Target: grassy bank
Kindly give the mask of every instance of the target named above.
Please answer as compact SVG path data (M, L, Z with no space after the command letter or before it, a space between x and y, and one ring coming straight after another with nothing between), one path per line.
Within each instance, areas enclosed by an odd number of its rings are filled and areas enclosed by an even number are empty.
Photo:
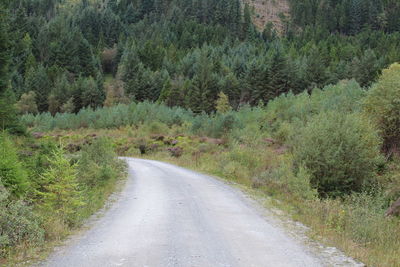
M89 217L103 206L110 195L115 191L119 180L125 177L125 163L117 159L112 147L112 143L106 138L96 138L92 136L81 140L81 145L79 149L69 146L61 140L49 137L41 133L30 137L11 137L5 134L0 135L1 149L0 154L1 160L0 165L0 226L1 230L0 241L0 265L11 266L28 264L43 257L71 233L79 229Z

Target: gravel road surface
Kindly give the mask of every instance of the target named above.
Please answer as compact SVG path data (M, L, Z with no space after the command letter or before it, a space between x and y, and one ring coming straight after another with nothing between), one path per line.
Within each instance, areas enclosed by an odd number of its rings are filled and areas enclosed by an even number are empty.
M89 266L97 267L108 266L271 266L362 266L333 248L328 248L320 253L301 239L294 237L289 230L274 223L276 219L239 190L232 187L214 178L169 164L155 161L126 158L129 166L129 176L125 186L112 205L100 218L95 221L89 230L78 236L71 238L64 247L59 248L40 266L66 266L70 267Z

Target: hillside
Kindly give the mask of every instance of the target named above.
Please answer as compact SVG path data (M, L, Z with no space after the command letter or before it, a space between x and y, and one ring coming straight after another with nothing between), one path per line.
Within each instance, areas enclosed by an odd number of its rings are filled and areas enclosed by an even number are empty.
M252 8L253 12L252 20L254 24L258 30L263 31L265 26L268 22L272 22L275 28L278 32L282 32L284 29L284 25L281 19L283 14L287 18L289 15L289 3L285 0L243 0L243 4L248 4Z

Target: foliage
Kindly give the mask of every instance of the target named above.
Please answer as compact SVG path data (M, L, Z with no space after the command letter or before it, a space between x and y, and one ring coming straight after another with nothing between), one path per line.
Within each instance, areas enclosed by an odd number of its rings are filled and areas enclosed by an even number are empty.
M217 112L224 113L225 113L231 110L231 105L230 107L228 96L226 95L221 91L218 96L218 99L216 103L216 108Z
M38 113L38 110L35 98L36 98L36 93L32 91L29 91L31 92L22 95L20 99L16 104L18 111L23 114L31 113L34 114Z
M10 62L9 50L10 42L9 42L7 22L6 18L7 11L2 4L1 6L0 4L0 97L2 96L8 86L9 70L9 60Z
M18 134L20 135L25 133L25 129L23 127L19 122L19 119L17 115L17 111L14 105L15 101L11 90L7 89L3 95L0 95L0 129L4 131L5 130L6 130L12 134Z
M314 117L304 128L299 129L298 134L294 137L292 142L294 159L295 164L299 166L305 166L311 175L311 185L316 188L321 196L338 196L349 193L353 191L361 191L366 184L370 183L376 174L377 167L380 157L379 151L380 143L380 139L373 125L367 120L357 113L348 115L336 112L326 112Z
M242 5L240 0L158 1L111 1L101 4L99 0L69 3L59 0L25 0L21 1L9 1L3 9L0 38L1 56L0 83L3 91L9 86L17 99L31 91L35 92L38 112L49 112L53 115L59 112L77 112L86 107L96 108L134 101L164 102L169 106L178 106L191 109L194 113L215 112L219 92L227 95L230 105L235 109L244 104L256 105L261 101L266 103L282 93L299 93L346 79L355 79L363 87L371 86L384 66L400 60L399 46L400 42L398 11L400 7L395 1L340 0L335 2L318 0L290 1L290 16L282 19L286 30L279 33L270 23L263 34L258 32L252 21L254 15L249 5ZM105 92L103 76L113 76L112 81Z
M282 159L282 161L278 167L272 168L263 173L258 177L257 181L262 184L268 187L279 187L281 191L286 191L296 197L300 199L309 200L316 200L318 195L316 190L312 188L311 181L311 176L306 168L300 166L296 173L290 159Z
M18 157L17 152L12 142L8 136L4 133L0 135L0 181L2 182L2 186L4 186L13 194L20 196L24 194L27 190L29 185L27 172L23 167Z
M77 179L77 173L76 166L71 164L68 159L64 157L61 149L56 149L53 153L52 157L49 161L50 165L48 169L42 174L42 178L45 183L44 187L45 191L38 193L41 197L41 202L40 206L44 213L51 214L49 217L58 220L62 223L68 225L75 225L77 218L77 209L83 204L81 192L79 189L79 185Z
M110 140L103 138L97 138L93 143L89 145L85 145L82 149L81 154L79 159L78 172L79 182L84 184L90 188L102 186L111 180L118 178L119 174L123 168L122 162L118 160L111 143Z
M24 242L36 245L41 243L44 239L44 232L42 228L40 218L33 211L32 207L28 205L21 200L14 200L10 199L10 195L6 189L0 184L0 257L6 256L7 252L7 249L20 244Z
M373 119L378 125L381 131L382 136L384 140L384 150L389 153L394 152L398 152L400 136L400 127L399 129L400 121L400 64L392 64L388 69L384 70L382 75L376 84L372 87L364 101L364 109L367 115Z
M343 81L335 85L330 85L320 89L316 88L309 94L305 92L295 95L292 93L285 94L278 97L268 103L265 117L267 126L274 132L276 137L282 141L287 141L289 137L292 133L292 129L300 127L304 125L316 114L323 112L335 111L341 113L352 113L361 110L361 102L366 92L353 80L349 81Z

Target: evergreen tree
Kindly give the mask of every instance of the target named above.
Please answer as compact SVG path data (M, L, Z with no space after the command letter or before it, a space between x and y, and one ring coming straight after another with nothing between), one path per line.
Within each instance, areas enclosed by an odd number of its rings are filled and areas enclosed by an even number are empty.
M40 65L35 69L30 69L27 74L25 81L25 88L26 92L33 91L36 95L36 101L38 108L38 112L44 112L48 110L48 97L50 93L52 84L47 73L46 68Z
M0 96L1 98L4 93L8 85L9 81L9 68L8 70L10 58L9 48L10 42L8 36L7 28L6 15L5 11L2 5L0 3Z
M62 223L73 226L77 218L77 209L83 205L82 198L82 192L80 191L76 176L77 172L76 165L71 165L68 159L64 157L62 150L57 148L53 153L52 157L49 160L50 168L46 170L42 176L45 191L38 194L41 196L41 208L44 212L53 214L53 217L58 218Z
M351 0L350 5L350 19L351 17L350 32L352 34L357 34L360 30L362 26L362 19L361 0Z
M253 26L251 18L251 14L249 5L246 3L244 7L243 23L242 28L242 37L243 39L250 38L252 37L253 29L254 26Z
M31 114L35 114L39 111L38 110L36 102L36 93L32 91L29 92L24 94L23 94L20 99L16 104L17 108L20 113L26 114L31 113Z
M370 86L376 79L379 73L381 66L381 60L378 59L375 54L372 50L366 50L361 58L355 58L352 63L352 77L356 79L359 84L364 87Z
M83 108L84 107L90 107L94 109L102 105L105 99L105 95L103 91L92 77L88 77L90 78L84 79L80 82L80 86L82 86L81 93L82 91L81 99Z
M221 113L225 113L231 110L231 105L230 107L228 96L226 95L221 91L218 96L218 100L216 102L216 108L217 112Z
M0 136L0 180L1 184L5 186L13 195L20 196L27 192L29 183L28 182L28 176L26 171L23 167L18 157L17 152L12 142L6 134L2 133Z
M15 100L15 96L13 92L8 88L2 95L0 98L0 129L4 131L5 130L13 134L24 134L25 130L20 123L17 115L17 111L15 105L14 106Z
M265 57L261 59L252 61L249 66L247 71L245 75L244 82L245 86L243 86L240 98L240 104L247 103L256 104L260 100L268 100L271 94L269 85L268 87L270 77L269 66L268 62L266 62Z
M64 113L72 113L74 112L76 108L75 109L74 99L72 96L68 101L61 106L60 111Z

